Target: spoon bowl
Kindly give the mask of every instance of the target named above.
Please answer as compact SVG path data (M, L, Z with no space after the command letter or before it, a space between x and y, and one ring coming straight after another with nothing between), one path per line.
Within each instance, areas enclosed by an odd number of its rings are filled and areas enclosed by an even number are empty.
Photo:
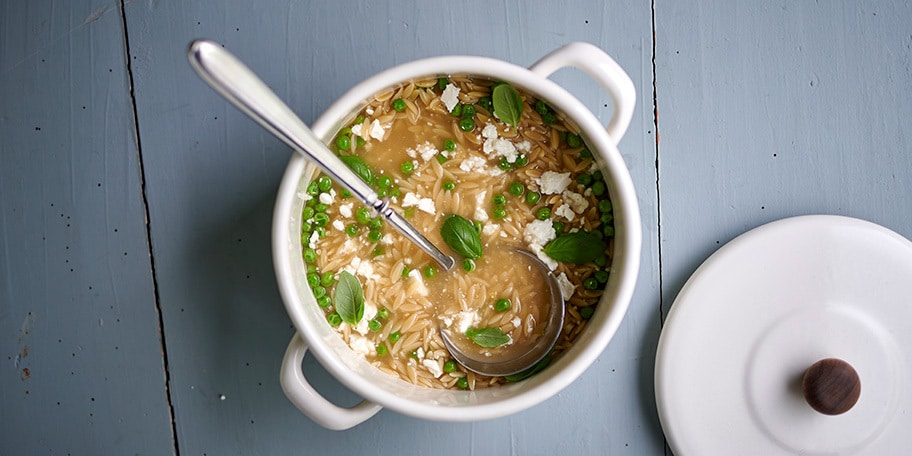
M534 253L520 249L513 249L514 253L522 255L532 264L546 285L549 293L547 315L542 334L531 344L519 354L506 359L501 357L496 358L487 356L481 351L468 349L465 344L461 344L456 341L458 335L453 334L449 328L439 327L442 340L451 356L465 368L482 375L493 376L507 376L519 374L535 369L538 364L550 354L560 335L563 325L566 305L556 278L552 272Z

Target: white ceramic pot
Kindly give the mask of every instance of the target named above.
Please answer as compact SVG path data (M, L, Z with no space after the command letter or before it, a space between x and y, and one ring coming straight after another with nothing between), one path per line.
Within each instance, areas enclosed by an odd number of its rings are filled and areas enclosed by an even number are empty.
M610 277L596 312L574 345L542 372L520 382L474 391L431 389L410 384L382 373L350 349L328 324L322 309L318 307L307 283L300 239L304 189L318 170L298 153L293 156L284 175L277 197L273 228L274 262L279 288L288 312L297 330L286 352L281 372L281 383L288 398L305 414L320 425L332 429L347 429L368 419L383 407L411 416L435 421L471 421L496 418L529 408L556 394L581 375L601 354L621 323L632 295L638 271L641 242L641 225L634 188L626 166L616 146L630 123L635 103L635 88L628 75L602 50L587 43L572 43L549 54L528 69L495 59L465 56L431 58L401 65L376 75L353 88L328 109L311 127L317 136L328 143L339 129L351 121L373 95L408 80L444 74L468 74L508 82L545 101L576 124L602 170L614 208L616 236ZM563 67L577 67L593 77L613 97L614 113L606 128L583 104L547 77ZM301 369L302 358L309 352L314 355L323 367L344 385L365 399L352 408L338 406L324 399L308 382Z

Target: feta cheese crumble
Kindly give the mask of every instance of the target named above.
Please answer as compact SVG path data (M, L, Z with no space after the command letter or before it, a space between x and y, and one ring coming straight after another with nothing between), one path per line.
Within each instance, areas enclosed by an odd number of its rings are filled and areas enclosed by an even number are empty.
M371 124L370 131L370 136L375 139L379 141L383 141L385 134L385 130L377 119L374 119Z
M458 103L458 96L460 89L452 84L447 84L447 85L441 95L441 100L445 105L448 111L452 111Z
M428 198L422 198L412 192L409 192L404 195L401 205L404 207L410 207L414 206L422 211L432 215L436 214L436 208L432 199Z
M571 298L575 291L575 285L571 283L571 282L567 276L563 271L557 278L558 285L560 289L564 301L567 301Z
M540 188L540 192L543 194L559 194L565 191L571 182L570 176L571 172L559 173L552 171L545 171L539 178L535 179Z

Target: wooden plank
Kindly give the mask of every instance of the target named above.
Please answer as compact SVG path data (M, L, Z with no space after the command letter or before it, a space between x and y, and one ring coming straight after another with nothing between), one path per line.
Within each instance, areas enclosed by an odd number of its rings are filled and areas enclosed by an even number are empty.
M908 238L912 236L912 154L912 139L905 128L912 113L912 35L908 26L912 5L905 1L728 3L693 1L656 2L657 74L660 145L660 181L663 282L667 305L700 262L721 245L746 230L783 217L819 213L853 216L881 224Z
M553 1L530 8L520 2L396 2L392 4L350 1L310 3L263 1L214 4L201 2L131 2L126 8L149 203L151 229L167 343L179 447L184 454L279 454L305 452L337 454L594 453L662 454L663 446L652 397L652 366L659 325L655 182L655 144L652 116L651 12L648 3L631 4L588 1L569 8ZM624 325L604 355L573 385L544 404L511 417L481 423L455 424L425 422L386 411L344 435L321 429L295 410L282 395L277 379L280 359L293 331L275 287L270 257L269 234L272 201L290 152L204 86L190 70L183 52L190 41L199 37L215 38L245 60L307 121L313 121L339 94L379 70L422 57L462 53L493 56L526 66L566 42L581 40L595 43L610 52L631 75L640 91L635 119L621 145L640 194L645 236L640 286ZM605 120L610 112L607 96L583 75L564 70L555 78L576 93ZM304 366L322 392L344 404L358 400L308 359Z
M0 12L0 260L0 454L168 454L174 452L154 294L128 76L126 70L122 20L117 4L98 1L64 2L2 2Z

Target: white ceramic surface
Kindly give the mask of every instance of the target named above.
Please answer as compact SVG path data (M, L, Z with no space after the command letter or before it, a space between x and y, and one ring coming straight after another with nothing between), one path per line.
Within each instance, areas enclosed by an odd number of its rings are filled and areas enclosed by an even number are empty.
M658 346L655 381L658 410L669 443L677 456L720 454L828 454L892 454L890 449L907 447L907 431L912 428L912 405L909 388L912 373L908 359L912 349L912 243L891 231L869 222L838 216L804 216L776 221L743 234L713 254L693 275L679 293L668 316ZM817 413L803 399L800 382L805 370L818 360L831 357L843 359L854 367L861 378L861 395L856 405L843 415L830 416Z
M528 408L552 396L575 380L601 354L623 319L634 289L639 263L641 240L641 228L637 202L631 178L616 145L629 125L635 102L635 89L629 77L609 56L595 46L583 43L572 43L553 52L528 69L490 58L462 56L432 58L405 64L383 72L359 84L339 99L312 125L312 130L325 141L354 117L374 94L410 79L445 74L470 74L509 82L546 101L556 110L563 113L577 125L603 171L614 207L616 232L612 273L597 311L575 345L544 371L522 382L472 392L430 389L412 385L382 373L353 352L326 322L323 312L316 304L307 284L299 237L304 190L316 169L299 156L292 157L281 184L274 213L273 234L274 263L280 290L288 312L298 331L287 350L280 375L284 392L298 408L316 422L332 430L349 428L369 418L383 406L411 416L439 421L472 421L499 417ZM607 128L578 100L547 78L553 71L570 66L580 68L595 79L612 97L615 109ZM301 371L301 361L308 352L312 353L325 369L346 386L364 398L364 402L352 408L340 407L325 400L309 384Z

